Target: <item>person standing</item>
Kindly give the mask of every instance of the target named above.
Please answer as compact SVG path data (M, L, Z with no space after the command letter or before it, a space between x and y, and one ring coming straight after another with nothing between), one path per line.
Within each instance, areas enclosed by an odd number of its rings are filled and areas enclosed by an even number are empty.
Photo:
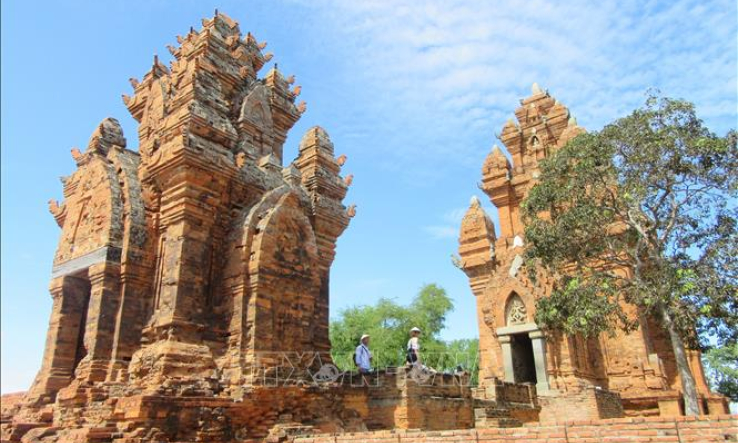
M420 348L419 338L421 331L418 327L413 327L410 332L411 337L407 344L407 357L406 359L408 364L413 365L420 363L420 356L419 352Z
M361 336L360 343L357 347L355 351L355 364L359 367L359 372L365 374L371 372L371 363L373 357L369 348L370 336L366 334Z

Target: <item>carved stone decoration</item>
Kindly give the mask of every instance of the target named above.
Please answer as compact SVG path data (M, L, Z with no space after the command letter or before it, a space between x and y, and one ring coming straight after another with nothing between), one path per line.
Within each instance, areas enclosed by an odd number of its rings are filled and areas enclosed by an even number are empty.
M513 294L508 302L506 310L506 324L509 326L518 325L527 323L527 310L525 305L523 301L517 294Z

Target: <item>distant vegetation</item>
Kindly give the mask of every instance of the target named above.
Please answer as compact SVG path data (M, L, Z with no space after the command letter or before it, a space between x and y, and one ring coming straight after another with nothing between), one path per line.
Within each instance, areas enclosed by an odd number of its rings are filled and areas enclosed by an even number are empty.
M478 339L467 339L444 341L440 339L439 334L444 328L447 314L453 310L453 303L444 289L434 284L428 284L423 286L410 304L404 307L391 300L382 297L375 305L357 306L341 311L338 317L331 322L330 329L333 359L337 366L344 370L354 370L352 357L362 335L368 333L371 337L370 348L374 355L373 366L379 368L404 365L406 348L410 329L416 326L422 330L421 341L421 357L425 365L432 367L441 372L452 372L460 365L472 375L472 383L476 383L478 369L477 365Z
M704 355L703 359L706 367L707 377L711 385L712 389L727 397L733 402L738 402L738 342L734 342L720 347L716 347L708 350Z

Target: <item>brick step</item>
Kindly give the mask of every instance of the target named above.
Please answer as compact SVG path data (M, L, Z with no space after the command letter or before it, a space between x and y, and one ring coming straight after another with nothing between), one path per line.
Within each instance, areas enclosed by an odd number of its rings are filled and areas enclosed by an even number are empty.
M521 427L524 423L514 418L508 417L506 418L482 418L475 420L475 428L506 428Z
M483 400L475 399L474 398L473 403L474 408L495 408L499 407L497 402L492 400Z
M483 408L475 408L474 413L476 418L506 418L510 417L510 411L506 408L501 408L485 407Z

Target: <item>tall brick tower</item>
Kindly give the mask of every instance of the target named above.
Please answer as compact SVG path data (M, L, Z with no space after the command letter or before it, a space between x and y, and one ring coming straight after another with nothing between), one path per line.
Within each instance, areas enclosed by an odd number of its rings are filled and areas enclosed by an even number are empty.
M37 407L55 401L87 398L94 386L98 396L113 384L140 393L170 393L185 390L194 396L221 392L238 397L260 374L253 369L276 364L283 353L318 353L322 362L330 361L328 329L329 274L337 239L349 224L349 212L342 202L347 190L328 133L318 126L308 130L300 144L299 155L293 163L283 167L283 148L288 132L305 110L305 103L295 104L299 90L274 67L263 79L256 75L271 57L250 33L243 37L237 24L226 15L217 13L212 19L203 20L203 28L178 38L179 46L169 48L174 58L169 68L157 58L141 81L130 79L135 93L122 99L138 123L139 152L129 151L119 123L113 119L104 119L93 135L85 152L72 151L79 169L64 179L64 203L51 202L51 209L62 230L52 276L51 290L54 302L42 367L26 400Z
M443 375L424 386L408 383L405 371L378 371L370 375L340 370L331 362L329 332L329 281L337 242L355 213L355 205L343 206L353 176L340 176L347 156L337 156L328 133L322 127L309 128L299 142L297 156L290 164L282 160L287 134L305 110L305 103L295 103L301 88L274 67L262 77L257 74L271 58L251 34L242 35L235 21L218 12L197 31L192 29L170 50L174 59L168 67L156 57L142 80L131 79L133 94L122 99L138 125L139 150L129 150L119 122L111 118L103 120L93 133L86 150L71 150L78 169L64 181L64 202L50 201L51 211L62 230L50 284L53 306L41 370L21 403L2 408L1 441L90 442L120 443L285 441L297 434L421 427L440 429L473 425L471 390L461 384L464 375Z
M626 414L679 414L680 383L668 339L652 318L641 318L641 327L637 332L589 339L543 331L534 321L536 299L549 295L554 282L546 275L532 283L522 266L525 246L524 229L520 216L520 206L539 175L539 161L584 131L563 105L534 83L531 96L521 100L513 118L505 124L499 137L509 153L509 158L496 145L483 163L481 188L497 209L500 227L499 235L478 200L474 197L462 222L459 242L460 266L469 278L471 289L476 298L480 337L480 382L483 387L493 387L498 380L535 385L543 407L541 420L554 419L560 411L587 411L585 407L573 408L574 403L584 404L591 389L614 391L620 395ZM711 412L724 412L724 399L711 394L707 387L698 354L694 353L691 360L692 368L705 404L712 404ZM632 306L627 306L632 316L641 316ZM597 417L598 411L594 408L589 417Z

